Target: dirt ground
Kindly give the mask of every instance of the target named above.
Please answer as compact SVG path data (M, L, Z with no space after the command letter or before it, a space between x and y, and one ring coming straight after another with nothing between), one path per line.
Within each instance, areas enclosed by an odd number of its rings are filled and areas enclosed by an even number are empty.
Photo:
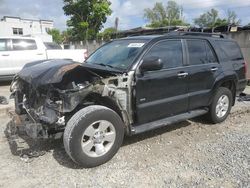
M11 82L9 81L10 82L5 81L7 82L0 82L0 96L4 96L8 98L10 94L10 90L9 92L10 89L10 86Z
M0 116L0 187L113 187L203 187L250 187L250 103L242 102L236 105L228 119L223 124L213 125L206 123L200 118L184 122L136 136L126 138L122 147L112 160L101 166L90 169L86 169L80 168L72 162L65 152L63 146L62 140L33 141L22 135L16 136L9 133L7 127L10 123L10 119L6 116ZM33 158L27 158L25 154L41 155Z

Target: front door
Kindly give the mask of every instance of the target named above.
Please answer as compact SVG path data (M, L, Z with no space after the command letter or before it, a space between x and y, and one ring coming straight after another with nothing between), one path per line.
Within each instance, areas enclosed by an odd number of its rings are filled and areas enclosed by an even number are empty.
M152 57L158 57L162 60L163 64L163 69L155 71L151 71L140 73L136 76L136 116L136 120L138 124L145 123L164 118L185 112L187 111L188 107L188 103L187 74L186 69L183 65L183 47L182 40L165 40L157 43L149 50L143 58Z

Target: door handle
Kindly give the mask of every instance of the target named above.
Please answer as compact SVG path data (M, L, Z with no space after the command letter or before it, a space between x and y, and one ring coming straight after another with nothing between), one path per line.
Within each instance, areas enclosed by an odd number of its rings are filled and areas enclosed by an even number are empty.
M217 71L219 69L216 67L212 67L211 70L213 72Z
M178 77L183 78L184 78L189 75L187 72L180 72L179 74L178 72Z
M43 55L43 53L37 53L37 55Z
M2 56L9 56L11 54L2 54Z

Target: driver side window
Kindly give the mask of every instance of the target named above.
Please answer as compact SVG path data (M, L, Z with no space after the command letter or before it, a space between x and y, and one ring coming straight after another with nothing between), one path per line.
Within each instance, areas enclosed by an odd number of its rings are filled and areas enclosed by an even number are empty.
M181 67L183 64L183 58L182 45L181 40L165 40L167 41L163 41L156 44L151 48L145 56L144 58L155 57L157 57L161 59L163 64L163 69L168 69L172 68Z

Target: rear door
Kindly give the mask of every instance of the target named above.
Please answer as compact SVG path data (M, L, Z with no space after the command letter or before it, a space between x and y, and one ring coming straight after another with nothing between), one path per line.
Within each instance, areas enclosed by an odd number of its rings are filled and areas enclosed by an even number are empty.
M207 40L197 39L187 39L185 45L187 49L188 63L187 70L189 74L188 84L189 102L189 110L193 110L199 108L208 106L209 101L215 81L217 76L222 72L221 67L215 54L210 44Z
M155 71L149 71L142 74L138 74L136 77L136 108L137 122L139 124L148 122L186 112L188 107L187 81L186 68L183 66L184 62L183 45L182 41L177 39L178 40L167 40L161 41L155 44L146 54L143 58L152 57L157 57L161 59L163 63L163 69Z
M18 73L22 68L24 65L30 62L40 60L46 59L46 55L44 50L40 49L39 50L35 40L33 39L12 39L12 51L10 51L10 53L11 65L14 73Z

